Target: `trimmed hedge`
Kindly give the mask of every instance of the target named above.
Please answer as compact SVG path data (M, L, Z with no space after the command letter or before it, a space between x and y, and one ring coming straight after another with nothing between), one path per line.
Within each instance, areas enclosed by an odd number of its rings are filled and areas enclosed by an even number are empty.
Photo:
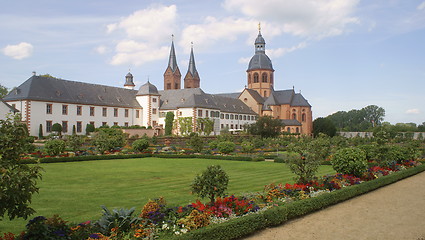
M348 187L312 198L293 202L277 207L272 208L260 213L248 215L240 218L232 219L226 222L192 231L184 235L168 236L163 236L163 239L169 239L178 240L182 239L189 240L200 240L221 239L219 240L235 239L252 234L259 230L279 225L293 219L333 205L374 190L398 181L421 172L425 170L425 163L420 166L401 171L370 181Z
M46 163L69 162L85 161L102 160L124 159L133 158L143 158L147 157L168 158L189 158L212 159L222 160L241 161L264 161L264 158L253 157L241 156L233 156L211 155L190 155L168 154L158 154L145 153L141 154L135 154L113 155L91 155L68 157L50 157L34 159L24 159L19 161L24 164Z

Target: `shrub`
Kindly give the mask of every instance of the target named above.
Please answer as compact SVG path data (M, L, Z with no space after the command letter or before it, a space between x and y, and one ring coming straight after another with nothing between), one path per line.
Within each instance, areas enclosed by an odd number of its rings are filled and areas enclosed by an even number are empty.
M285 163L297 161L295 160L301 157L300 156L298 153L292 152L282 152L284 153L279 153L279 155L275 158L274 162L279 163Z
M48 240L59 239L70 239L67 237L70 233L70 230L65 221L55 214L52 218L46 218L42 216L35 217L34 219L30 220L26 226L27 229L25 234L23 235L23 239L44 239Z
M95 226L99 227L103 235L104 234L109 235L111 231L112 227L113 228L119 227L120 231L124 232L128 232L133 224L140 220L136 217L132 217L133 212L134 214L135 208L127 209L114 209L110 211L104 206L102 206L103 211L103 215L102 216L95 224Z
M235 143L228 141L224 141L226 142L220 142L217 146L218 150L222 153L224 154L228 154L234 151L235 151L235 147L236 147Z
M133 142L132 147L135 151L141 152L148 148L149 146L149 141L145 139L138 139Z
M97 133L94 137L93 143L97 148L100 153L102 153L109 150L113 150L115 148L119 147L123 147L125 144L125 136L121 129L113 128L101 128L100 130L99 128Z
M192 192L195 193L202 198L209 197L211 203L215 203L215 197L222 197L227 189L229 179L227 173L218 165L212 165L207 167L206 171L203 171L201 175L197 175L191 185Z
M86 127L85 132L86 130L86 135L89 135L90 133L95 131L95 126L92 124L87 124Z
M66 145L64 141L59 139L51 139L53 140L49 140L46 142L44 147L47 154L56 156L64 152L65 151L65 147Z
M54 132L57 132L59 136L60 134L61 136L62 131L62 127L61 124L57 123L56 123L52 125L52 129L50 129Z
M241 144L241 151L245 153L252 153L254 150L254 144L248 141L243 141Z
M190 136L190 138L188 142L189 146L196 152L198 153L201 152L204 146L204 142L202 138L196 133L191 133Z
M333 156L331 161L332 163L333 169L339 173L347 174L351 174L358 177L361 177L368 167L366 156L365 152L363 150L356 148L344 148L337 151Z
M40 124L39 127L38 137L39 139L43 139L43 133L42 124Z
M221 141L215 140L211 141L208 143L208 144L211 150L212 149L217 149L218 145L220 142Z

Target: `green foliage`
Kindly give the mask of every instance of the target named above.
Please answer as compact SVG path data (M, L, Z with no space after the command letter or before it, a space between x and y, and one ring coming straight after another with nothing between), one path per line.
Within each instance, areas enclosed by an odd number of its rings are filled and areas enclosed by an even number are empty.
M198 130L199 134L203 133L207 136L209 136L213 130L214 126L214 119L211 119L207 117L205 118L198 118L197 120Z
M40 124L39 127L38 137L39 139L43 139L43 133L42 124Z
M20 122L20 116L16 115L13 119L9 116L4 120L0 120L0 221L7 215L9 219L20 218L26 218L36 212L30 206L32 195L40 190L36 185L38 179L41 179L41 168L37 165L33 166L20 163L20 155L27 152L32 146L33 138L29 137L26 126Z
M49 140L45 143L44 148L47 154L50 155L56 156L64 152L65 151L65 147L66 145L64 141L59 139L51 139L53 140Z
M248 141L243 141L241 144L241 151L245 153L251 153L253 152L255 148L254 149L254 144L252 142Z
M116 148L124 147L126 140L125 136L121 129L111 128L99 128L96 134L93 139L93 142L96 147L100 153L104 153L106 151L110 151Z
M76 127L77 126L73 125L72 130L72 135L76 135Z
M174 120L174 116L175 116L173 112L169 111L171 112L167 112L165 120L165 135L168 136L172 134L173 124Z
M180 129L180 131L181 135L185 136L189 135L192 131L193 125L192 121L192 117L180 117L179 119L178 117L178 122Z
M148 148L149 146L149 141L146 139L138 139L133 142L132 147L135 151L142 152Z
M118 228L123 232L128 232L132 226L132 224L135 224L139 219L136 217L132 217L133 212L134 214L135 209L134 207L130 209L113 209L112 212L108 210L105 206L101 206L103 210L103 214L101 218L94 224L100 228L102 234L109 235L111 231L112 228Z
M212 165L208 166L206 170L202 172L202 174L196 176L191 186L192 192L197 194L201 198L209 197L210 203L214 203L216 197L223 197L228 186L229 178L226 172L222 169L220 165Z
M202 138L197 134L195 133L191 133L191 136L188 142L188 144L195 152L199 153L203 150L204 146L204 142Z
M338 130L343 131L366 131L372 127L381 125L382 122L385 116L385 110L381 107L374 105L370 105L358 110L354 109L347 112L345 111L339 111L333 114L326 117L333 122Z
M304 183L311 181L314 177L320 165L320 163L328 157L330 153L330 142L328 138L321 136L314 139L307 137L302 137L288 145L287 150L293 152L300 154L298 158L292 157L288 159L287 163L292 172L298 176L297 182Z
M60 134L61 136L62 131L62 127L61 124L57 123L56 123L52 125L52 129L50 129L54 132L57 132L59 136Z
M42 216L35 217L34 219L30 220L26 227L27 228L25 234L23 235L23 239L34 239L53 240L57 240L64 239L62 240L70 239L68 236L71 231L64 220L55 214L52 218L46 218Z
M67 135L66 138L67 142L66 142L68 147L74 152L80 150L81 147L84 142L84 138L83 136L75 135Z
M261 136L262 138L275 137L279 136L284 125L281 120L277 119L272 118L274 117L268 116L262 116L258 118L256 122L248 126L248 130L247 128L248 133Z
M366 159L366 155L364 151L358 148L344 148L337 151L333 156L331 160L334 170L339 173L346 174L351 174L355 176L360 177L365 173L368 167L367 161Z
M281 152L283 153L279 153L278 156L275 157L274 162L277 163L292 163L298 161L300 157L301 158L299 153L291 152Z
M218 151L219 151L224 154L228 154L235 151L236 145L234 142L228 141L223 141L225 142L220 142L217 146Z
M95 131L95 126L92 124L87 124L86 127L85 132L86 130L86 135L90 135L89 134Z
M335 136L337 131L335 126L333 122L327 118L323 118L319 117L313 121L313 135L316 136L318 136L320 132L321 133L325 134L331 137Z
M4 95L5 97L8 93L8 89L4 86L3 87L0 83L0 99L4 98Z

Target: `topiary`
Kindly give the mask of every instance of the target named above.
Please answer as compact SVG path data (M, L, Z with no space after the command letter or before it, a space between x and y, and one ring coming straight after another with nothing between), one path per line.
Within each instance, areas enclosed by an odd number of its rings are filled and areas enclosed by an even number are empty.
M366 170L367 170L368 166L366 158L366 154L363 150L356 148L344 148L337 151L332 157L331 162L334 169L336 172L344 174L351 174L360 178Z

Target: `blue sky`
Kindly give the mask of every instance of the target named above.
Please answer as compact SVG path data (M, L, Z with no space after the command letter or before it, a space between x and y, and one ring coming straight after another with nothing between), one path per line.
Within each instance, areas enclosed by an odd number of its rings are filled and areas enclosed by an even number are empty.
M266 41L266 52L272 60L275 71L275 89L294 89L301 92L313 107L313 118L326 116L340 110L360 109L368 105L378 105L386 110L385 120L392 123L405 122L423 123L425 119L425 0L267 0L257 1L253 0L153 1L127 0L118 1L106 0L36 0L17 0L0 2L0 84L9 88L17 86L30 77L33 71L65 79L114 86L122 86L129 68L134 77L137 88L148 80L163 90L163 74L167 65L172 33L174 38L178 63L183 76L186 74L191 44L193 42L196 65L201 78L201 88L207 93L239 92L246 84L246 71L249 60L254 53L254 41L258 31L258 23L261 22L261 31Z

